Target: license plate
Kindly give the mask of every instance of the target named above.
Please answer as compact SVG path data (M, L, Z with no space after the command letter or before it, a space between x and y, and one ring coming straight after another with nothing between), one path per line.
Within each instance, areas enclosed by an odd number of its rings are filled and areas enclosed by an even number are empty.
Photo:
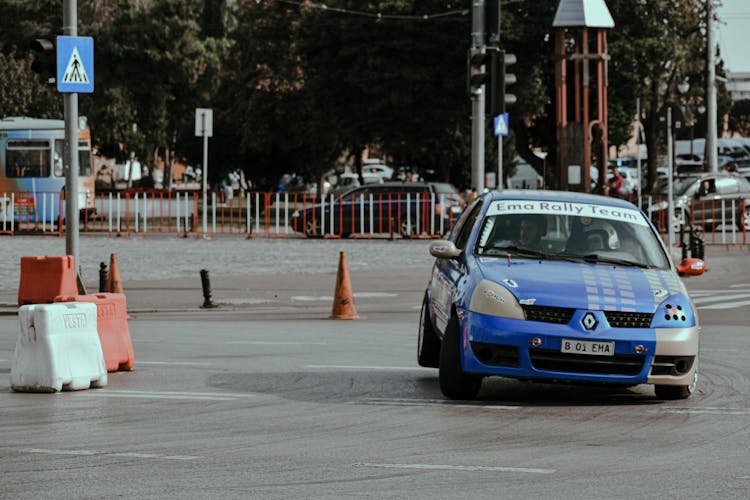
M561 352L580 354L606 356L613 356L615 352L615 342L602 342L567 339L562 339L561 348Z

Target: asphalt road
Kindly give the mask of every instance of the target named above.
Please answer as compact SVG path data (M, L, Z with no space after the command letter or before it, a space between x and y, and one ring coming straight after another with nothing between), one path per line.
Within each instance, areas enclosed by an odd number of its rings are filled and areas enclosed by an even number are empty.
M750 404L750 371L745 360L750 349L746 315L750 294L746 249L708 248L706 275L685 280L698 303L704 330L701 345L701 376L696 394L687 401L658 401L649 385L628 389L523 383L502 379L485 380L478 402L446 402L439 390L436 370L419 368L415 359L418 310L430 265L425 242L323 242L275 241L252 247L261 240L234 242L208 242L228 249L222 261L233 262L235 247L264 259L262 272L238 274L217 267L212 283L217 309L199 309L202 299L197 271L171 277L160 259L142 260L137 280L121 268L133 320L129 324L136 355L134 371L110 374L106 388L50 395L11 393L9 386L10 363L19 329L16 315L0 315L0 419L3 429L0 445L0 499L135 497L159 498L746 498L750 482ZM346 251L360 320L329 320L338 254ZM144 241L118 251L137 262L140 250L161 255L159 240ZM2 293L12 298L14 287L2 286Z

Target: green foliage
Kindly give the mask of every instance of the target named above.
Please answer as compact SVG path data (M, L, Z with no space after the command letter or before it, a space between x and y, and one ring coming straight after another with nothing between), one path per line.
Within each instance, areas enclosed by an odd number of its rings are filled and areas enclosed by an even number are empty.
M729 122L730 130L744 137L750 137L750 100L740 100L735 103L729 113Z
M22 59L16 59L14 52L7 55L0 53L0 75L4 75L0 80L0 117L13 116L33 116L43 118L62 118L62 100L52 87L41 82L37 74L31 71L30 66L33 58L29 55Z

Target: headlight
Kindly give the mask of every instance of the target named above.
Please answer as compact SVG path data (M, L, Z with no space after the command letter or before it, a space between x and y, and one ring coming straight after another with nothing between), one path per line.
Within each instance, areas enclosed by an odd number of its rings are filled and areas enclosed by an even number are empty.
M500 284L487 280L482 280L475 288L470 301L469 310L476 313L500 317L523 320L525 317L523 310L513 294Z
M688 297L682 294L676 294L669 297L659 304L654 315L651 326L653 328L678 328L691 327L697 325L697 319L691 302Z

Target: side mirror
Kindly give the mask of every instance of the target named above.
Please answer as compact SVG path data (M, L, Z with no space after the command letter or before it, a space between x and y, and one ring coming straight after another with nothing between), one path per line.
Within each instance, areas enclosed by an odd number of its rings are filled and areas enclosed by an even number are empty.
M430 244L429 249L431 255L437 258L442 258L453 259L459 257L461 254L461 250L458 249L453 242L446 240L436 240Z

